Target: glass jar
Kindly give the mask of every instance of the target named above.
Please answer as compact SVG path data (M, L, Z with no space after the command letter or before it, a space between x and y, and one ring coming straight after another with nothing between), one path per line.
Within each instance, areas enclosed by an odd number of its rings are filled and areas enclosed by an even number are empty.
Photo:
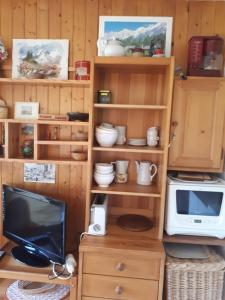
M143 57L144 55L144 49L140 48L136 48L138 47L132 49L132 56L137 57Z
M24 140L23 144L21 148L22 154L25 157L32 157L33 155L33 140Z

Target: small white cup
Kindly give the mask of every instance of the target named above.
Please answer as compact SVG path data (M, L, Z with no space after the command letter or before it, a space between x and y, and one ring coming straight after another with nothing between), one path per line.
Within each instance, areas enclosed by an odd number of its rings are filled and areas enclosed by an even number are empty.
M116 131L117 129L118 135L116 143L117 145L121 145L125 144L126 140L126 126L122 126L118 125L119 126L115 126Z

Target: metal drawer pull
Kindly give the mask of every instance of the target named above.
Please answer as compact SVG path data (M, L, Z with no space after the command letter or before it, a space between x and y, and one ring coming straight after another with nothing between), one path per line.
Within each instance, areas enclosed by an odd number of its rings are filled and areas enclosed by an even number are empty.
M115 289L116 294L121 295L123 292L123 288L121 286L117 286Z
M123 263L118 263L116 266L116 270L119 271L123 271L125 268L125 264Z

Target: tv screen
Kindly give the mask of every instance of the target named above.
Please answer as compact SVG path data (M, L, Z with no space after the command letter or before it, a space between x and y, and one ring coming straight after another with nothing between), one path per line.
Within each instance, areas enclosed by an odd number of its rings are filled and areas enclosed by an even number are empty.
M23 251L25 250L25 255L44 256L50 261L58 262L58 263L63 264L65 259L65 202L57 200L21 189L5 185L3 185L3 235L23 247ZM22 257L21 253L22 249L18 255Z

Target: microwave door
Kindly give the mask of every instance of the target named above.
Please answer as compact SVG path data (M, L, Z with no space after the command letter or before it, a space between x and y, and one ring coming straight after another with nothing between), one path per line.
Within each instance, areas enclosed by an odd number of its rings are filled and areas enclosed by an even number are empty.
M180 214L190 215L209 216L219 216L221 208L222 203L223 193L222 192L200 191L182 190L178 190L176 191L177 213Z

